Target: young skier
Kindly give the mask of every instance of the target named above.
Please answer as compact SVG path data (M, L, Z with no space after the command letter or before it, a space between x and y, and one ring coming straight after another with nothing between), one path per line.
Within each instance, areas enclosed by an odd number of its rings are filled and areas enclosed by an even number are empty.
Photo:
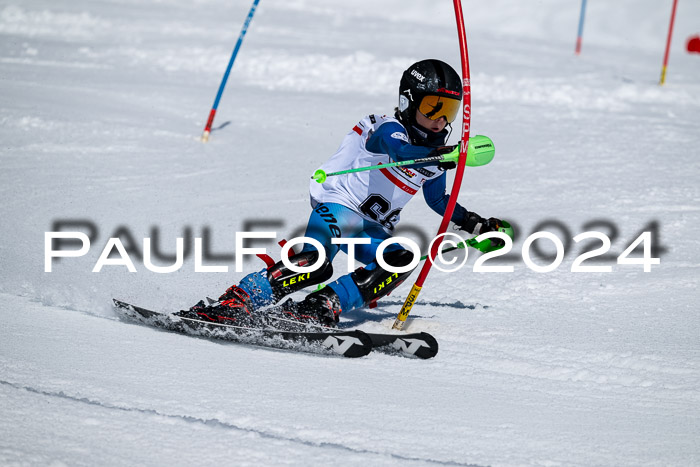
M337 323L341 312L370 305L396 288L412 271L398 274L380 268L375 258L379 244L391 236L403 208L422 187L426 203L439 215L443 216L450 196L446 194L446 170L455 167L455 163L406 169L399 167L353 173L329 178L325 183L310 182L311 213L305 235L319 241L325 250L326 258L321 267L312 273L295 273L280 262L244 277L238 285L231 286L215 303L207 306L202 301L190 309L189 313L215 322L240 323L255 319L256 313L274 313L290 319L333 326ZM462 95L461 79L454 69L442 61L430 59L414 63L402 75L399 90L399 104L394 117L371 115L364 117L343 140L338 150L321 168L327 172L413 159L452 152L456 146L445 146L449 127L460 111ZM321 289L309 294L300 302L288 300L280 306L266 310L262 309L303 288L329 280L333 274L332 262L339 250L347 251L347 245L332 244L332 238L363 238L370 242L354 246L356 259L367 266L339 278ZM496 231L503 223L497 218L485 219L457 204L451 219L458 228L470 233ZM385 249L384 260L393 267L407 266L413 261L413 253L394 243ZM301 267L316 263L319 251L307 243L301 252L288 258L291 264Z

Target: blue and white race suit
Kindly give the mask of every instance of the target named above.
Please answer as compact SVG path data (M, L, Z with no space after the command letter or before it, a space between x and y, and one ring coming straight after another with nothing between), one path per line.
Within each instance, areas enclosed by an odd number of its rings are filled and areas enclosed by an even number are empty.
M375 260L377 248L381 242L390 237L400 218L401 211L421 188L426 202L438 215L443 216L450 197L446 193L446 174L436 166L417 168L391 167L330 177L322 184L312 180L309 184L312 209L305 235L319 241L323 246L331 262L340 249L347 249L331 242L332 238L370 238L370 244L355 245L355 258L366 265L365 269L371 270L379 266ZM345 137L336 153L320 167L327 173L368 166L415 159L428 156L435 148L410 144L406 129L397 119L386 116L369 115L362 119ZM327 285L338 294L342 311L364 306L360 291L349 273ZM272 300L272 291L264 276L265 270L246 276L239 286L247 291L256 307L269 304ZM467 210L457 204L451 220L460 224L467 216ZM305 244L303 251L316 250L311 244ZM403 248L397 244L392 244L386 251Z

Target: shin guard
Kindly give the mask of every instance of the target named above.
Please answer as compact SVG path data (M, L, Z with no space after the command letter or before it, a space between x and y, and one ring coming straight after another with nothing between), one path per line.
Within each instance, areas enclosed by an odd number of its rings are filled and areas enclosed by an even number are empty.
M331 278L333 274L332 264L326 258L321 267L315 271L301 273L295 272L285 266L283 262L278 262L267 270L267 278L272 288L276 301L287 295L306 287L318 284ZM318 258L318 251L310 251L296 254L290 257L288 262L298 267L305 267L317 262Z
M358 288L366 305L370 304L382 297L387 295L397 287L411 274L412 270L402 273L395 273L387 271L378 266L370 270L363 268L357 270L350 275ZM384 254L384 258L386 263L394 267L405 267L413 261L414 254L408 250L395 250Z

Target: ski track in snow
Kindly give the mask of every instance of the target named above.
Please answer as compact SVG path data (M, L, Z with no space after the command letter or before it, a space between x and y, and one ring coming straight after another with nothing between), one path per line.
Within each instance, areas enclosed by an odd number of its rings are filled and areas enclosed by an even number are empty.
M208 428L230 430L253 434L263 438L290 442L313 448L320 448L366 455L369 455L369 460L373 457L386 458L404 463L409 463L417 462L425 464L453 466L464 466L479 467L475 464L470 464L413 457L396 454L377 452L355 448L340 443L316 442L293 437L287 437L247 427L239 426L216 419L203 419L187 415L162 413L157 410L113 405L82 397L76 397L61 391L56 393L40 390L30 387L22 386L9 382L0 380L0 385L18 390L24 391L41 396L64 399L68 401L97 407L109 411L115 410L123 412L140 414L188 423L201 424ZM334 456L342 456L342 453L333 453ZM376 460L370 462L381 462Z
M589 2L581 57L573 56L580 1L540 0L536 6L512 0L464 0L472 86L472 133L491 136L498 151L492 165L467 171L459 202L481 214L511 219L518 228L513 250L501 264L514 266L514 273L474 273L474 250L459 273L431 272L406 328L432 333L441 345L436 359L421 361L374 353L356 361L188 337L123 322L111 310L111 297L162 311L177 310L220 292L244 275L233 270L234 234L251 225L289 239L306 224L308 177L334 150L348 130L366 113L391 113L401 72L413 61L431 56L459 65L451 2L430 5L393 0L333 4L322 0L262 0L235 64L207 146L197 141L250 2L97 0L63 2L6 0L0 4L0 195L0 324L0 464L7 465L543 465L699 465L700 435L700 227L700 132L700 57L683 52L685 38L699 32L700 2L679 2L666 86L657 86L671 2L635 1ZM228 264L229 274L195 273L191 251L178 273L160 274L147 271L141 259L144 237L150 237L163 256L174 256L174 238L208 237L211 264ZM44 234L58 221L77 222L75 229L94 233L91 250L85 257L53 260L53 273L44 272ZM563 262L555 272L538 274L526 269L520 252L525 238L538 229L554 232L567 246ZM345 313L340 325L381 332L388 330L415 275L376 308ZM613 240L605 263L612 273L571 273L574 258L600 244L576 245L572 237L587 230L601 230ZM660 264L645 274L640 266L615 264L616 257L645 229L654 230ZM108 238L118 233L131 249L137 274L117 265L91 272ZM440 219L418 198L401 213L407 234L433 235ZM262 266L256 258L244 261L245 273ZM265 243L273 257L280 255L273 241ZM346 265L339 255L336 276Z

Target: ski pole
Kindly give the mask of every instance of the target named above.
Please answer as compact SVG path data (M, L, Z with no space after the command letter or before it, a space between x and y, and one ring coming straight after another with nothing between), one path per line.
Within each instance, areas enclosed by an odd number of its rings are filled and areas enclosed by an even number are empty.
M327 173L321 169L316 170L311 178L320 183L326 182L327 177L359 172L394 167L398 167L415 168L430 165L435 165L441 162L457 162L459 157L459 150L460 144L455 150L447 154L425 157L412 160L395 162L351 169L329 173ZM475 135L469 142L467 154L466 165L474 167L488 164L493 159L495 152L495 148L491 139L486 136L480 135Z
M241 46L245 35L256 10L259 0L254 0L247 17L244 23L236 44L219 87L213 106L211 110L203 133L201 137L201 142L208 142L209 137L216 112L234 62Z
M470 139L471 107L471 94L469 62L461 0L453 0L461 56L462 68L463 98L463 117L460 150L455 177L446 209L438 231L437 237L445 232L450 221L455 208L464 173L467 160L467 152ZM392 327L398 330L402 328L422 288L426 278L432 266L432 261L426 261L423 266ZM431 259L435 257L439 248L438 242L434 242L429 254Z

